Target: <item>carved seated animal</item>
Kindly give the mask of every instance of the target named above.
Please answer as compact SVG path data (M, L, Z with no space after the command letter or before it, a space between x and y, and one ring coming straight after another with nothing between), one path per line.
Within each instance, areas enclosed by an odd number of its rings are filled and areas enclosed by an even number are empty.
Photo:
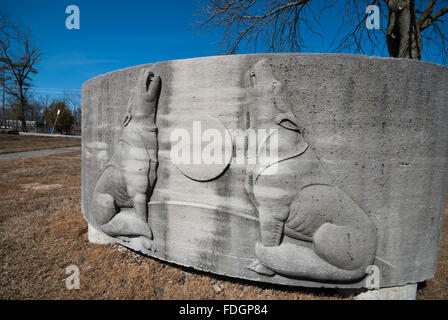
M123 123L122 133L118 143L115 148L114 154L97 182L93 197L93 215L95 225L106 234L127 241L133 237L141 237L146 249L151 249L152 232L148 224L148 208L147 204L157 179L158 152L157 129L155 122L156 111L161 88L161 80L159 76L155 76L151 71L143 69L140 74L135 89L131 93Z
M259 145L257 164L247 168L246 189L251 201L258 211L261 234L261 243L257 243L255 251L256 259L249 268L257 273L267 276L279 275L325 281L354 281L363 277L367 267L373 263L376 251L376 227L368 215L345 193L336 186L302 136L296 119L285 99L282 86L274 77L270 66L266 60L261 60L245 75L245 80L249 102L250 129L264 129L271 130L271 134ZM273 152L277 144L277 157L262 161L262 152Z

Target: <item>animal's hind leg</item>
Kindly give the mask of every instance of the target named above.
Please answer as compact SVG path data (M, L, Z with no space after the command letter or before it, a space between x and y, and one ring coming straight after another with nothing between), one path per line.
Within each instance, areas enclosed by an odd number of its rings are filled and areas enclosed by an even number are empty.
M353 226L341 226L330 223L325 223L317 229L313 237L314 249L317 255L329 263L342 269L348 270L352 270L360 268L365 269L368 265L373 263L376 247L376 238L374 232L374 226L370 223L366 222L357 227Z
M279 246L269 247L258 244L256 248L256 255L260 262L267 268L285 276L305 278L327 281L353 281L362 278L365 274L366 267L373 262L375 250L374 238L369 230L368 226L362 229L358 229L352 226L341 226L330 223L325 223L313 234L313 247L311 248L289 243L283 243Z
M143 236L147 238L152 239L152 233L148 224L142 222L140 218L136 214L135 210L129 209L125 209L120 212L107 223L99 227L106 233L114 237L134 237Z
M105 233L113 237L127 236L143 236L152 239L152 233L147 223L142 223L141 219L134 210L123 210L117 213L115 202L112 196L108 194L96 193L94 198L95 200L95 221L99 229Z
M98 226L105 224L111 220L115 216L117 212L114 199L111 195L103 193L95 193L94 198L95 203L94 204L94 213L95 221Z
M271 247L267 247L260 244L256 245L256 254L261 263L277 273L285 276L326 281L350 281L359 279L365 274L365 270L360 269L352 270L344 270L332 265L321 258L315 253L313 249L288 243L284 243L279 246Z

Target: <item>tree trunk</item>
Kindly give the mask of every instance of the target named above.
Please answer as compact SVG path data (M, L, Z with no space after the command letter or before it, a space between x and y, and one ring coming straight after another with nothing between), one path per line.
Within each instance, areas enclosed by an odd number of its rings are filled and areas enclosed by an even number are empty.
M22 130L23 132L27 132L27 129L25 115L25 106L26 102L24 98L21 98L20 101L20 119L22 126Z
M19 120L21 121L22 127L22 131L25 132L27 131L25 115L25 109L26 101L25 97L23 93L23 82L18 81L19 83L19 95L20 93L19 100Z
M417 22L415 8L415 0L388 0L389 15L387 33L387 40L388 50L391 57L415 59L421 59L421 50L422 48L420 31Z

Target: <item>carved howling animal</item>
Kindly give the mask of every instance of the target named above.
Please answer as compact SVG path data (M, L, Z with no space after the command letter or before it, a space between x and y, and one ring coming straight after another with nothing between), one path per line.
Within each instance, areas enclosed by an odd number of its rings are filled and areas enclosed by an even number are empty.
M326 281L353 281L365 276L366 267L373 263L376 251L376 229L374 224L361 208L339 188L334 185L318 159L308 146L301 133L295 117L286 102L281 83L274 78L271 67L266 60L261 60L245 75L245 80L249 102L249 113L251 130L266 129L274 132L263 141L258 150L259 160L264 147L269 152L273 151L272 147L277 142L279 156L269 161L259 161L256 165L247 167L246 190L253 204L258 210L261 235L261 243L256 244L256 260L248 268L262 275L271 276L277 273L284 276L305 278Z
M158 101L161 89L161 80L159 76L155 76L151 71L144 69L140 73L135 89L131 93L123 123L122 133L118 143L115 148L115 152L98 181L93 195L93 215L95 225L106 234L129 242L132 237L140 237L144 248L150 250L152 246L152 232L148 224L148 202L157 178L156 172L158 163L158 153L157 130L155 119Z

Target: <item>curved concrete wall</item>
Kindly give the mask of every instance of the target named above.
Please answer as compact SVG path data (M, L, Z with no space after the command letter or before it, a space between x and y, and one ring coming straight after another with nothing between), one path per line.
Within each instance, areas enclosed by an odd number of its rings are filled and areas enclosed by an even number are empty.
M168 261L202 270L245 279L291 285L318 287L362 287L366 285L364 278L351 282L324 281L280 275L267 276L253 272L248 266L255 256L255 245L260 239L259 215L245 192L246 166L232 163L217 179L207 182L188 179L170 160L170 134L181 118L207 114L217 119L228 129L246 130L249 126L249 105L244 79L246 72L259 61L265 58L271 67L275 78L284 85L287 99L305 140L334 184L368 215L375 225L377 243L374 263L380 270L380 286L385 287L418 282L433 277L436 265L448 177L448 67L413 60L380 58L355 55L311 54L260 54L210 57L162 62L123 69L93 78L83 85L82 98L83 117L82 126L82 207L85 218L91 223L92 194L98 179L114 152L120 135L127 102L141 69L148 68L161 77L162 84L156 120L158 128L159 156L158 180L149 203L149 219L157 251L143 253ZM138 250L131 242L123 244Z

